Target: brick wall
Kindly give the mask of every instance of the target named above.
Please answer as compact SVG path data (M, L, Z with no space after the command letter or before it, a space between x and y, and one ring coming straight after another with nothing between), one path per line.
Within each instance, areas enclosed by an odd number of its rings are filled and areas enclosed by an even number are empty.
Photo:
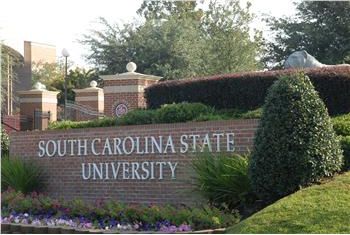
M98 199L112 199L130 203L189 203L200 202L192 191L192 171L190 167L190 161L193 156L193 152L180 153L180 135L200 134L198 150L206 133L234 133L234 142L235 152L240 153L246 152L251 148L258 120L231 120L229 121L216 121L188 123L143 125L99 128L21 132L11 133L11 141L10 152L11 156L17 156L26 160L32 160L43 167L48 194L54 197L67 199L80 198L87 201L94 201ZM77 156L78 146L72 146L75 154L61 157L55 155L51 157L47 156L39 157L39 141L77 139L90 141L95 138L110 138L140 137L141 145L144 144L143 137L148 136L161 136L166 137L171 135L173 139L176 153L170 151L166 154L153 153L145 154L135 154L128 155L120 154L105 156L94 156L89 149L86 156ZM146 162L154 162L160 161L178 163L176 170L176 179L171 178L171 169L164 167L163 179L159 179L159 169L154 171L154 179L149 178L145 180L136 179L95 179L91 178L84 180L82 176L82 164L95 163L111 164L118 162ZM102 152L104 147L102 142L96 145L96 152ZM221 149L226 152L225 141L221 141ZM47 150L52 151L52 147L50 144ZM191 141L187 141L191 150ZM210 142L215 140L211 135Z
M9 133L14 131L18 131L20 130L20 126L21 116L19 115L5 115L3 116L1 121L3 125L2 127L5 129L6 133Z
M107 116L115 116L115 110L116 106L120 103L125 103L128 107L128 111L130 111L139 108L146 108L146 102L144 96L144 88L159 81L152 79L147 79L141 78L143 79L120 79L104 80L104 87L105 91L104 95L104 111ZM106 91L110 87L117 87L121 90L113 92Z
M104 105L104 111L105 115L114 117L116 116L115 111L116 106L120 103L125 103L128 107L128 111L135 110L133 109L142 108L139 105L140 96L144 96L142 92L139 96L139 93L135 93L129 92L128 93L124 93L116 94L108 93L104 95L104 100L105 98Z

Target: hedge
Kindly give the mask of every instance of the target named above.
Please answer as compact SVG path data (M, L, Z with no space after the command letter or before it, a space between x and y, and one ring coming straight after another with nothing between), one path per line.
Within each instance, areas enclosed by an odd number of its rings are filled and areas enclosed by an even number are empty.
M298 70L291 69L283 70L260 72L250 72L218 75L207 77L177 80L160 82L145 89L145 96L148 108L157 108L164 104L187 102L198 102L220 109L228 109L233 108L237 109L250 110L258 108L262 106L268 89L276 79L284 75L289 75L294 73ZM331 115L346 113L350 112L350 66L344 65L339 65L320 68L306 69L304 71L306 75L310 78L315 88L326 105Z
M138 109L130 111L125 115L119 118L110 117L106 117L99 119L84 121L72 121L68 120L62 121L58 121L50 123L48 129L73 129L80 128L103 127L115 126L136 125L141 125L163 123L170 123L187 122L191 121L195 122L202 121L218 120L241 119L258 119L261 115L261 109L247 111L239 110L216 110L210 107L200 103L187 103L183 103L163 105L160 109Z
M340 140L341 145L343 150L344 160L343 170L345 171L349 171L350 169L350 136L342 136Z
M346 136L350 136L350 112L349 114L343 115L338 116L333 118L332 121L334 130L335 130L337 135ZM350 97L349 98L350 100Z

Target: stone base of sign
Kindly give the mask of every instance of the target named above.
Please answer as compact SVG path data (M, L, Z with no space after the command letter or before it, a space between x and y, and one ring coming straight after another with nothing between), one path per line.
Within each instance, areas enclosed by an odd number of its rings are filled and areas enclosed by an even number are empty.
M57 234L61 233L61 228L59 227L48 227L48 233L51 234Z
M10 227L10 233L20 233L21 231L21 225L17 224L11 224Z

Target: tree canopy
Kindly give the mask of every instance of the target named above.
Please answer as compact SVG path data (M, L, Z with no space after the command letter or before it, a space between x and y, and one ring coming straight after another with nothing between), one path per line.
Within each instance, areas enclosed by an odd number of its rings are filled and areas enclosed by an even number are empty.
M18 84L19 80L18 74L18 70L22 67L24 63L24 59L22 55L18 52L12 48L3 44L4 43L0 42L0 63L1 69L0 67L1 93L0 102L2 106L2 112L8 111L7 110L7 105L3 102L7 101L8 91L9 91L8 82L9 77L12 81L14 86ZM15 99L17 96L16 92L12 92L12 95Z
M350 63L350 1L303 1L297 5L297 12L295 16L284 18L279 18L271 17L267 18L267 22L274 35L274 40L268 43L268 51L267 56L263 60L272 66L281 67L286 57L296 50L305 50L310 54L317 58L321 62L327 64L331 64Z
M40 82L44 84L48 90L57 91L61 91L58 95L58 103L60 104L64 103L64 64L60 61L57 63L40 63L34 64L32 74L32 83ZM73 89L81 89L89 87L89 83L93 80L97 80L99 79L96 73L93 69L82 69L77 67L68 71L67 78L67 96L68 100L74 100L75 96Z
M228 1L224 4L212 0L204 11L195 1L145 1L137 11L142 23L133 22L122 25L112 24L101 17L99 23L103 26L103 30L92 30L79 41L92 52L86 56L87 61L97 67L101 74L112 74L125 72L125 65L130 61L136 62L138 68L137 72L161 76L167 79L174 79L223 73L254 70L261 68L257 60L261 51L263 39L259 31L251 31L249 25L254 16L250 13L250 3L242 8L237 0Z

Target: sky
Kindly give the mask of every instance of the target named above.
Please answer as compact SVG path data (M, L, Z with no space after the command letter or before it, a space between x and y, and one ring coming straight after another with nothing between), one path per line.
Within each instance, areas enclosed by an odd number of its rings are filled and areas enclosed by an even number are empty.
M23 55L23 41L31 41L55 45L57 56L61 56L61 50L66 47L70 54L69 60L77 66L86 67L87 65L84 56L90 52L77 41L86 33L91 29L98 27L97 20L98 17L104 17L110 22L116 22L120 23L133 21L137 16L136 12L143 0L1 0L0 29L0 39L5 44L15 49ZM258 16L254 21L252 26L262 30L267 29L261 21L261 14L269 14L275 16L291 15L295 12L295 8L291 0L249 0L252 4L252 12ZM240 0L243 5L248 0Z

